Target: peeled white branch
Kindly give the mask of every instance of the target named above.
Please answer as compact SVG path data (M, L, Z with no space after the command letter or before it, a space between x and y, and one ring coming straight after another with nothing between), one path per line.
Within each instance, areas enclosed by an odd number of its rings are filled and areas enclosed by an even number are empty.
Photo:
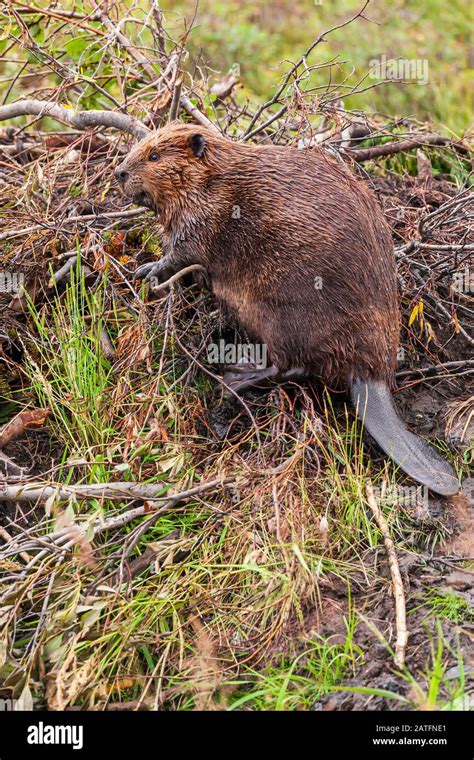
M54 102L31 99L27 99L0 106L0 122L21 116L35 116L44 117L48 116L80 130L99 126L108 127L133 134L138 139L145 137L149 132L148 128L139 120L122 113L111 111L99 110L77 111L60 105Z
M11 485L7 483L0 483L0 500L22 502L45 501L52 498L58 501L67 501L74 497L78 499L135 499L157 501L168 501L177 502L233 482L234 478L221 478L203 483L178 494L170 494L160 495L165 487L163 483L153 483L119 482L70 485L34 482Z
M395 602L396 624L397 635L395 649L395 664L398 668L403 669L405 662L405 656L408 639L408 633L406 621L406 606L404 588L397 556L394 544L390 534L389 528L381 509L376 500L371 482L368 480L366 484L366 493L367 501L372 512L377 525L382 533L387 553L392 581L393 594Z

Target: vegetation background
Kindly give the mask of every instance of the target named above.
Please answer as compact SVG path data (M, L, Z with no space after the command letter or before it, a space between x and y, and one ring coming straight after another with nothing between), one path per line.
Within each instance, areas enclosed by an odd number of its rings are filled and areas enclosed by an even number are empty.
M461 135L472 123L472 108L474 49L473 44L474 12L472 3L461 0L392 0L370 3L364 14L370 21L362 21L327 37L326 43L318 48L316 55L318 62L337 56L344 71L354 68L353 82L359 79L370 69L370 60L385 56L389 59L427 59L429 66L429 81L427 85L412 83L378 88L346 100L347 108L361 108L391 115L413 116L421 121L434 121L450 133ZM236 63L240 66L244 93L264 98L270 95L282 69L277 63L295 59L310 45L316 33L334 26L357 12L362 4L356 0L311 0L262 2L205 0L196 3L192 0L164 1L161 6L167 10L167 26L172 34L183 30L183 17L189 19L196 15L187 46L195 59L199 56L224 73ZM318 83L325 83L326 72L321 72Z

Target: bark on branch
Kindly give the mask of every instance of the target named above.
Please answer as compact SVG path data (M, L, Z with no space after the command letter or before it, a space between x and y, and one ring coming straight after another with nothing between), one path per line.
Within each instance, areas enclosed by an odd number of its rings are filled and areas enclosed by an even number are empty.
M393 155L397 153L423 146L439 146L446 145L454 147L457 151L465 155L469 155L469 149L464 145L449 138L439 135L432 134L430 135L421 135L403 140L386 143L385 144L364 149L351 149L346 152L358 163L384 156Z

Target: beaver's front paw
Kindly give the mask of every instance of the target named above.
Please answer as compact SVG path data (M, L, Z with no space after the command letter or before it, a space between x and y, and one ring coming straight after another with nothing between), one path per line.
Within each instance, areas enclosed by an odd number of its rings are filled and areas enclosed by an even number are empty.
M171 266L169 261L164 257L158 261L144 264L137 268L134 274L135 279L141 279L155 287L169 279L175 272L175 268Z

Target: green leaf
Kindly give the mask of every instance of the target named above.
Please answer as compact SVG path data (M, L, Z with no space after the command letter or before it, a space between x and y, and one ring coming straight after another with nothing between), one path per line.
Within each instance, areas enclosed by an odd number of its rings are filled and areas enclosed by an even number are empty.
M90 43L88 41L85 37L79 37L69 40L64 46L67 53L70 58L75 61L78 61L84 51Z

